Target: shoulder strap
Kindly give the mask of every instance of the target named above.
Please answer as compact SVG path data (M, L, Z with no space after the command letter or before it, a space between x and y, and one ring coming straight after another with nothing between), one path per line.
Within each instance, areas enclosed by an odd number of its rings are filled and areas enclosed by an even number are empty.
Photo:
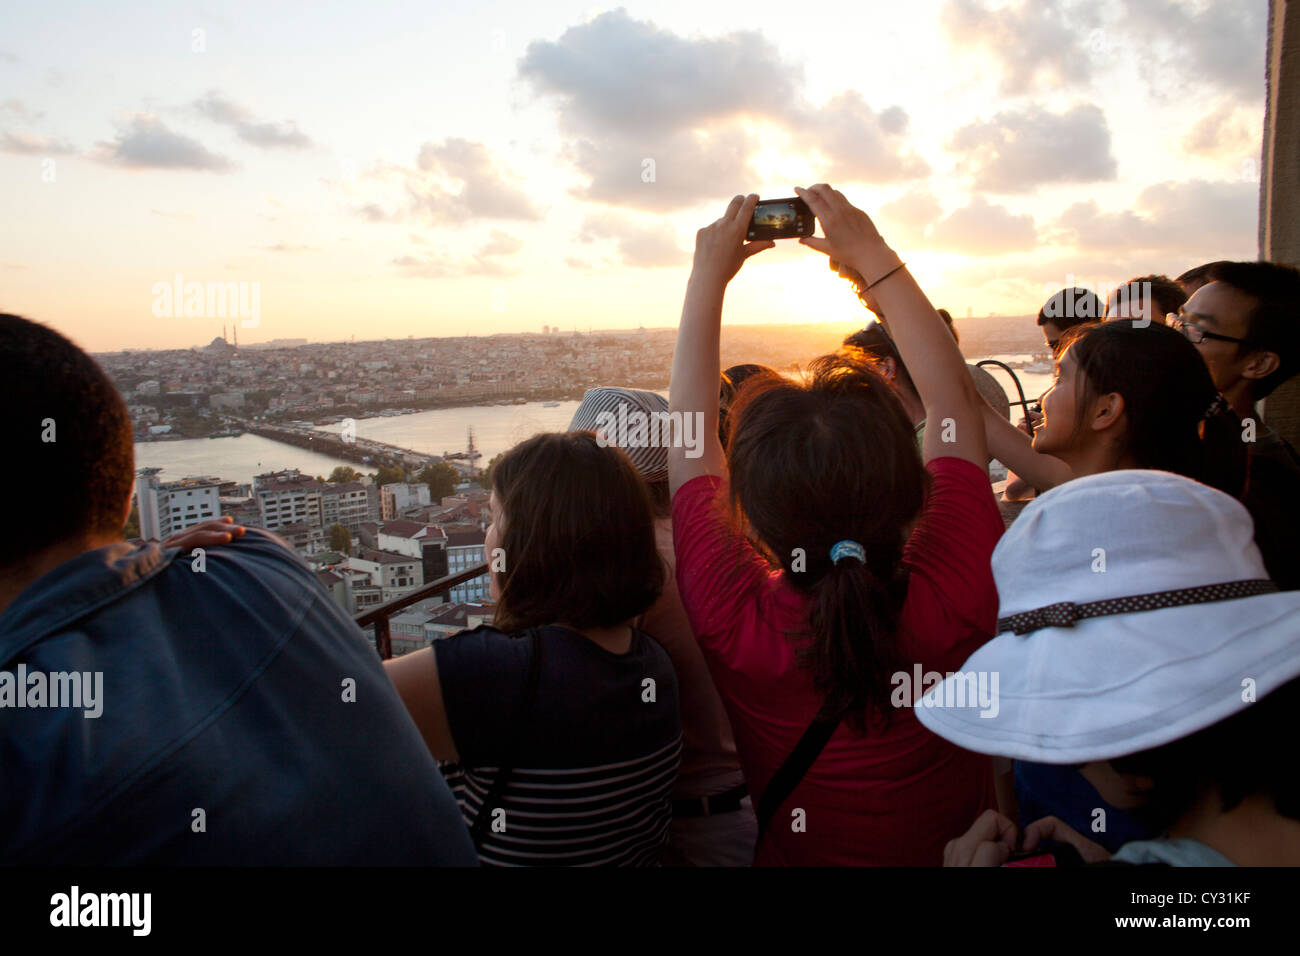
M788 798L822 751L841 722L843 714L829 711L829 701L819 711L795 747L775 773L760 797L756 814L758 826L755 848L760 845L769 824L777 811Z
M497 806L513 772L522 734L533 708L540 676L543 641L537 628L529 628L526 633L531 646L530 664L521 696L515 714L511 741L504 752L500 767L488 792L485 796L470 832L471 838L476 850L480 847L493 811Z

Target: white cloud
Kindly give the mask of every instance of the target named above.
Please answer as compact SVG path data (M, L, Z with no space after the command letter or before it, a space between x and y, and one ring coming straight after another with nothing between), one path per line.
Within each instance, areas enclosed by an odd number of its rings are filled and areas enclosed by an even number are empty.
M1037 234L1032 216L1013 214L1003 206L991 204L982 196L974 196L968 205L955 210L934 225L929 242L931 248L943 251L959 252L972 256L995 256L1010 252L1033 249L1037 241Z
M1117 165L1112 153L1109 130L1102 110L1094 104L1080 104L1058 115L1036 105L997 113L991 120L975 122L958 130L949 141L948 148L963 157L958 166L959 171L971 175L974 190L1002 193L1027 193L1042 184L1103 181L1116 179Z
M1264 96L1267 0L1124 0L1124 14L1118 27L1128 37L1141 37L1148 62L1141 63L1154 87L1178 94L1184 85L1230 92L1244 101L1258 103Z
M1093 201L1077 202L1066 210L1056 223L1061 240L1089 253L1176 256L1199 261L1254 257L1257 243L1258 213L1258 184L1247 181L1236 182L1195 180L1154 184L1140 191L1133 209L1106 213Z
M73 154L77 149L69 143L49 136L25 132L5 132L0 139L0 151L23 155L41 155L45 156Z
M647 225L636 222L628 217L612 214L604 214L587 218L579 235L580 241L614 240L619 259L624 266L651 268L682 265L687 259L687 253L680 248L671 232L665 230L662 225Z
M949 43L957 53L977 48L993 61L1000 75L1000 89L1003 94L1013 96L1086 85L1093 77L1093 58L1090 54L1092 31L1100 29L1095 4L1065 3L1054 0L1023 0L1017 5L992 9L978 0L948 0L940 14L940 22Z
M563 155L589 182L574 193L582 198L644 210L667 211L746 191L757 178L749 159L768 135L789 138L802 153L818 151L829 178L888 183L926 175L928 167L903 147L908 115L897 106L876 110L853 90L836 95L820 106L806 100L802 67L785 59L780 49L757 31L738 31L715 37L687 38L634 18L621 8L566 30L557 40L531 42L519 64L519 75L540 96L554 99L565 144Z

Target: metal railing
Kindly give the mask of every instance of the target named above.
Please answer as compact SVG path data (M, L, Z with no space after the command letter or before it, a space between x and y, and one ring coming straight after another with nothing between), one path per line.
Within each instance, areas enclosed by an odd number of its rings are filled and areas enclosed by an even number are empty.
M392 655L391 635L389 618L395 613L430 597L447 595L451 588L488 574L488 564L484 562L469 569L448 575L426 584L407 594L384 603L356 615L354 619L358 626L364 628L373 624L375 631L375 645L381 659L388 660Z

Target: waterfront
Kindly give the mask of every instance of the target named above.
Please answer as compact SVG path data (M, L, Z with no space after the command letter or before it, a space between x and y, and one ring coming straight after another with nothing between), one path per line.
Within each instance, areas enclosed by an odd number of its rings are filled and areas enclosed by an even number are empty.
M480 406L440 409L399 416L357 419L355 435L431 455L465 451L467 428L473 427L476 446L483 456L477 461L481 468L494 456L538 432L564 430L568 425L579 403L569 400L549 408L539 401L522 405ZM337 465L348 465L364 472L371 469L347 461L250 434L234 438L198 439L136 443L136 467L162 467L164 480L175 480L188 475L215 475L228 480L251 482L255 474L295 467L308 474L327 476ZM1028 398L1032 400L1048 387L1052 375L1016 370ZM1008 376L1000 369L989 369L1013 401L1016 397ZM1007 363L1028 361L1028 353L991 355ZM339 433L341 425L319 426L324 431ZM1018 411L1013 408L1013 420L1018 420Z

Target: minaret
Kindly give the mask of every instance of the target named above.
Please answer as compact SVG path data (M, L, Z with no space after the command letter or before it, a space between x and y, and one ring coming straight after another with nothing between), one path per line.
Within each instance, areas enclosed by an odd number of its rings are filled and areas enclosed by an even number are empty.
M470 425L467 430L468 434L468 453L467 458L470 468L469 473L472 477L475 473L475 447L473 429Z

